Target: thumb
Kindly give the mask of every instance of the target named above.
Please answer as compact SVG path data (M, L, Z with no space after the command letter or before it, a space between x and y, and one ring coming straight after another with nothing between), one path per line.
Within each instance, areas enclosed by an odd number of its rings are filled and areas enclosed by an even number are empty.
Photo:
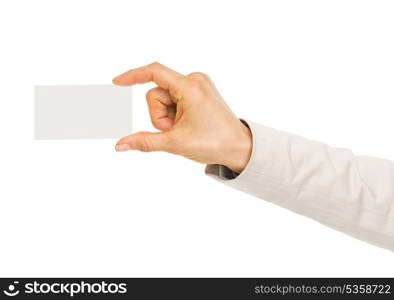
M158 151L169 151L170 146L171 144L169 140L169 132L159 132L155 133L149 132L139 132L134 134L124 137L117 142L115 149L116 151L121 152L119 151L137 150L145 152Z

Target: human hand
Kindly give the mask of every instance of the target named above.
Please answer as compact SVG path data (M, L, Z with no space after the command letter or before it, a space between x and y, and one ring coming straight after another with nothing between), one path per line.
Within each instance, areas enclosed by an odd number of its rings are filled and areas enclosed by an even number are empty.
M158 86L148 91L146 96L152 123L160 132L139 132L120 139L116 145L116 151L138 150L143 151L163 151L184 156L195 161L208 164L219 164L224 165L236 172L241 172L245 167L250 157L252 145L251 131L237 118L226 104L213 83L207 75L197 72L185 76L158 63L154 63L131 70L113 79L113 83L119 85L132 85L154 81Z

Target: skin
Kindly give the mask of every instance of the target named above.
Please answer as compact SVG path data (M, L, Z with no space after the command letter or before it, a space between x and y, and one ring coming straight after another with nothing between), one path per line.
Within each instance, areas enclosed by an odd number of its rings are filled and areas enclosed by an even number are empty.
M113 83L117 85L132 85L153 82L158 86L149 90L146 96L152 123L160 132L140 132L124 137L118 141L115 147L116 151L140 150L145 152L158 151L163 151L183 156L198 162L208 164L219 164L224 165L236 172L241 172L247 164L250 158L252 146L252 139L250 131L234 114L227 105L208 76L199 72L189 74L185 76L158 63L154 63L131 70L113 79Z

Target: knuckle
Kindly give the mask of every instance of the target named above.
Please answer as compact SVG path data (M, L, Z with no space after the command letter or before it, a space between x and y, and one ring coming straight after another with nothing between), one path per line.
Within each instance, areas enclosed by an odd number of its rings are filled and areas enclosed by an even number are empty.
M158 88L153 88L149 90L146 94L146 99L148 100L156 95L158 91Z
M199 72L195 72L190 74L186 77L188 77L189 85L191 89L196 91L197 92L203 92L208 90L211 84L211 82L209 76L203 73Z
M205 83L210 81L210 80L209 76L204 73L200 72L194 72L188 75L188 77L194 81L198 82L202 82Z
M158 62L153 62L149 64L150 67L154 69L157 69L161 67L162 65Z
M150 142L149 142L148 138L145 138L144 140L140 142L140 147L139 147L140 149L139 150L143 152L149 152L151 148L150 146Z
M142 151L143 152L150 152L152 148L152 142L149 136L149 135L144 132L140 132L142 133L139 133L140 138L138 142L138 150Z

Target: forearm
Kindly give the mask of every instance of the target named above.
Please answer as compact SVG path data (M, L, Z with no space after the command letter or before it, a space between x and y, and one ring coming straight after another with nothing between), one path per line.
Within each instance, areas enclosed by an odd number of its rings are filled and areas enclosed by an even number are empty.
M358 238L389 249L394 250L394 163L390 161L376 158L354 156L350 150L333 148L319 142L313 141L291 134L249 122L253 137L253 149L249 162L244 170L235 178L231 179L234 175L223 167L216 165L207 166L207 172L228 185L287 208Z

